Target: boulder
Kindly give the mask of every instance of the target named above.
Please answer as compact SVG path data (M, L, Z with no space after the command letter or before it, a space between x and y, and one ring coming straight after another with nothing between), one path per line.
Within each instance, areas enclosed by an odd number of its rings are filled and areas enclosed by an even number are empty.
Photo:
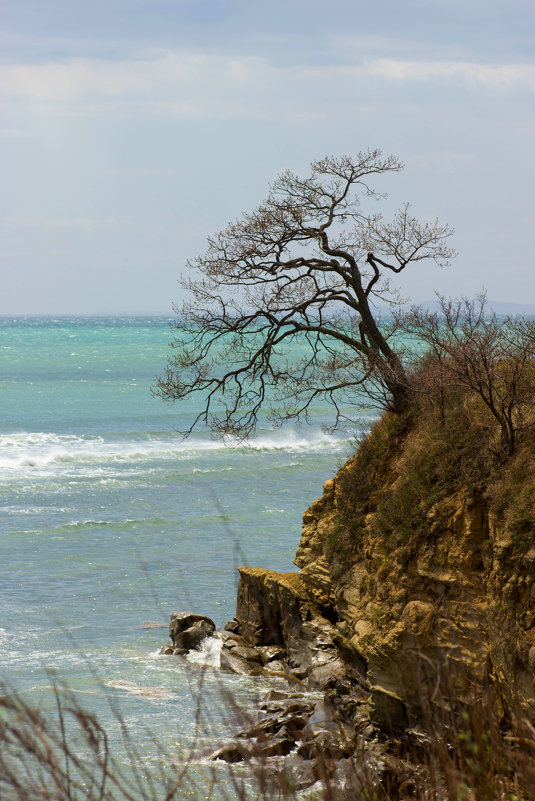
M190 612L182 611L184 612L175 612L171 614L169 629L170 637L175 647L187 647L178 642L178 638L182 633L198 624L202 623L204 624L195 630L205 632L204 637L209 636L215 631L215 623L208 617ZM185 637L185 643L189 639Z

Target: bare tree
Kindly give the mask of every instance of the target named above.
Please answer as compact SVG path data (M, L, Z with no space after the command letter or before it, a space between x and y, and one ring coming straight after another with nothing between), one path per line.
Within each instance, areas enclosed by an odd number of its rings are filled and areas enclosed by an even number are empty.
M405 318L403 327L425 342L429 347L432 361L431 368L435 377L435 391L439 391L442 402L445 388L455 386L464 388L477 394L490 411L499 426L502 446L510 456L515 452L517 433L535 424L533 409L535 397L535 322L521 318L498 320L495 314L488 314L485 295L481 293L475 301L465 299L454 301L439 297L439 311L434 313L415 307Z
M452 231L436 221L420 224L410 213L408 203L387 223L380 214L362 205L384 197L371 186L374 177L403 169L400 160L374 150L360 153L355 157L326 158L312 164L310 177L302 179L287 170L274 182L264 203L210 239L206 253L187 264L195 277L182 280L192 299L177 311L176 333L166 375L159 380L155 392L167 400L178 400L199 393L203 402L202 410L195 416L185 435L201 420L217 434L247 437L254 430L260 410L267 407L273 425L307 418L312 403L321 397L335 407L332 428L351 417L346 408L355 407L356 391L363 388L370 400L396 412L404 411L409 401L409 388L401 351L393 342L395 326L381 326L374 302L399 303L387 280L413 263L428 259L443 266L454 254L445 242Z

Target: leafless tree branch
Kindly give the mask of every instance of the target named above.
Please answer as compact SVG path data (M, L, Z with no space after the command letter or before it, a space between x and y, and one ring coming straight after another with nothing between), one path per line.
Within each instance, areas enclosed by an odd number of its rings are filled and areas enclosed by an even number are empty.
M200 421L218 435L250 436L255 427L261 409L266 408L274 425L290 419L306 419L311 403L320 398L333 405L336 426L344 416L341 407L354 405L357 390L364 390L370 400L399 413L407 407L410 392L401 350L394 343L395 326L385 329L373 304L377 298L395 305L398 301L388 285L388 274L401 272L409 264L426 258L442 265L455 254L445 243L452 230L435 222L421 224L409 214L408 204L387 224L377 212L363 209L363 201L383 198L371 185L378 175L402 170L402 163L392 155L384 157L378 149L347 157L325 158L312 164L309 177L303 179L286 170L274 183L264 203L210 239L205 254L187 263L193 276L182 280L190 299L179 309L167 372L158 382L154 392L167 400L180 400L195 394L203 398L203 407L183 434L189 434Z

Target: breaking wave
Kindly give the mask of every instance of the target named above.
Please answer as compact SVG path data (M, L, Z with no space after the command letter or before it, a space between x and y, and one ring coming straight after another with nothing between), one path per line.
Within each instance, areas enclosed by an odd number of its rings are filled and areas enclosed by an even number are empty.
M22 432L0 435L0 469L11 471L23 470L26 474L30 471L55 468L62 471L87 466L102 466L107 469L111 465L126 466L149 461L153 464L171 459L176 460L190 459L206 454L226 453L230 449L239 452L282 452L293 453L338 452L347 447L348 438L340 435L331 435L313 429L307 437L294 431L262 433L246 443L226 442L199 437L187 439L156 433L141 437L135 434L118 439L108 440L101 436L62 434L47 432Z

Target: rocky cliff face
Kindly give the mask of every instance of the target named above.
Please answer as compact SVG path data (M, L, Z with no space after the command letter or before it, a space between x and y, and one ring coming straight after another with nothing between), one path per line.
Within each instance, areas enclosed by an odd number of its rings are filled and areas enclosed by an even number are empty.
M535 632L533 628L535 547L515 557L513 537L489 513L486 503L462 492L448 498L427 512L429 536L410 550L405 546L390 546L376 531L374 512L368 513L356 553L346 559L332 544L344 499L337 490L337 480L325 484L324 493L304 514L302 535L295 560L307 595L324 606L331 603L339 619L340 644L363 663L377 716L406 714L416 721L422 701L422 678L445 667L457 697L467 696L490 681L496 687L505 707L513 702L513 692L530 718L535 718Z
M237 613L241 635L253 645L283 643L288 666L301 678L316 673L321 663L323 680L342 667L353 681L364 682L369 688L372 720L396 728L418 725L424 701L448 706L452 699L467 700L491 685L499 714L505 718L518 702L524 714L535 721L535 548L508 523L505 513L497 514L484 486L463 486L460 479L415 498L407 492L411 432L388 443L388 455L375 464L356 457L324 486L323 495L304 513L302 534L295 560L299 573L283 574L242 568ZM358 470L371 471L364 481Z

